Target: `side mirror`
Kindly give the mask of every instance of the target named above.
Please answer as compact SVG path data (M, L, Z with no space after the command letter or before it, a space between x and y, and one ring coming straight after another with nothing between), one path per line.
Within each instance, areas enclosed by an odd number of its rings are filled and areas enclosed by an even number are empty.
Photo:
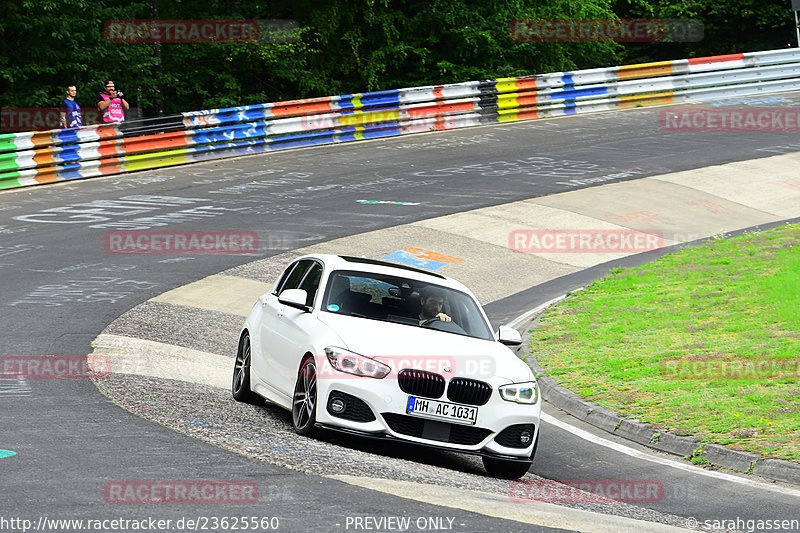
M307 312L311 312L311 307L306 305L307 293L304 289L285 289L278 297L279 303Z
M508 326L500 326L498 332L499 342L505 345L510 346L518 346L522 344L522 339L520 333L515 329Z

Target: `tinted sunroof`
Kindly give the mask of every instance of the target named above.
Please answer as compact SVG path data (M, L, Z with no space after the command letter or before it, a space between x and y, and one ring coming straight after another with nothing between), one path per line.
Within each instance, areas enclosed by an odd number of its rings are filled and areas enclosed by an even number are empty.
M407 270L432 276L442 279L446 279L445 276L429 271L408 266L389 262L365 258L350 256L339 256L343 259L349 262L383 266Z

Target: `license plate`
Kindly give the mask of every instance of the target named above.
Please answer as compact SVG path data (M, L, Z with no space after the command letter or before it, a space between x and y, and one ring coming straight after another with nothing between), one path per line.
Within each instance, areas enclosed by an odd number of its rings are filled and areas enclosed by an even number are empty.
M428 418L462 424L475 425L479 408L466 406L445 402L410 396L407 405L407 414Z

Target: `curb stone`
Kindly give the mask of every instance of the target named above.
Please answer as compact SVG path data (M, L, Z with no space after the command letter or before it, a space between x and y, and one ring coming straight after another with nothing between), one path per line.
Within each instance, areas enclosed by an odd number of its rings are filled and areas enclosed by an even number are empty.
M752 473L756 475L789 483L797 483L800 478L800 465L785 461L773 459L762 459L757 461L753 469Z
M703 457L707 459L710 463L727 467L740 472L750 472L761 456L752 453L729 449L723 446L715 444L706 444L703 449Z
M701 437L682 437L637 420L624 418L614 411L585 400L574 392L562 386L555 380L547 375L538 362L529 341L531 331L548 307L544 307L517 326L523 340L522 345L517 349L517 353L533 371L537 379L543 399L552 405L585 422L607 432L656 450L679 456L684 459L688 459L693 455L697 454L714 466L800 486L800 464L778 459L764 458L756 454L731 449L715 444L705 444L698 442ZM564 298L560 298L550 304L554 305Z

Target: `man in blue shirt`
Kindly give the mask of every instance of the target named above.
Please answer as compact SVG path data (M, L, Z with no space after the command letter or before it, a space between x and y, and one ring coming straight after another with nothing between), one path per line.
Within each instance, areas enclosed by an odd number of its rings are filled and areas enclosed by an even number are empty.
M72 85L67 87L67 97L61 102L60 111L60 124L61 128L70 128L83 126L81 111L79 104L74 100L77 92L76 86Z

